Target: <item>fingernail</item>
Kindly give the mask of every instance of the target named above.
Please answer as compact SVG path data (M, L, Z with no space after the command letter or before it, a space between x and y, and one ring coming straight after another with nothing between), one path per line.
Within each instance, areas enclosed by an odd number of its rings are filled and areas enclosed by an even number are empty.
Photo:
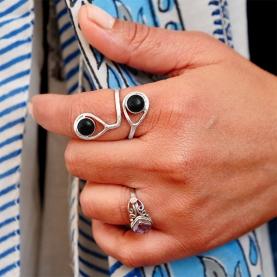
M106 29L110 30L113 26L115 19L115 18L110 15L106 12L98 7L92 4L86 4L88 18L95 23L101 27L105 29Z
M33 117L31 118L34 118L33 113L33 105L30 101L28 104L28 110L29 114Z

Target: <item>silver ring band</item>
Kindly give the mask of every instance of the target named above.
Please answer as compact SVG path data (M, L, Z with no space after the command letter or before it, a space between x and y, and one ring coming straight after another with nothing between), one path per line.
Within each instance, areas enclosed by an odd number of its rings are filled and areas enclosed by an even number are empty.
M130 221L130 227L134 232L143 234L147 233L150 229L153 223L151 218L147 213L142 202L137 198L135 193L135 189L131 188L130 191L130 200L129 200L127 208L129 213Z
M84 140L93 140L99 137L105 133L109 130L117 128L121 125L122 118L121 113L120 100L119 93L119 89L117 89L113 92L115 92L115 102L117 117L117 122L114 124L108 124L98 117L93 114L89 113L83 113L76 118L74 122L74 126L73 126L75 134L80 138ZM104 129L95 135L94 135L96 127L95 121L96 121L103 125Z
M145 94L141 92L136 91L128 94L124 99L122 104L123 108L124 114L127 120L131 127L129 135L128 134L128 139L132 139L134 136L136 129L144 119L149 109L149 102L148 98ZM135 123L130 119L128 112L134 114L138 114L143 112L143 114L139 121Z

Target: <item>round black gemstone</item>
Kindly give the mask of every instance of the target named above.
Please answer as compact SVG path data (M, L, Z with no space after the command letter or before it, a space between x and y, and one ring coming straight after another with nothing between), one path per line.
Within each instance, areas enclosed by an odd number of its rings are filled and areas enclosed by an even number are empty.
M95 124L93 120L89 118L83 118L83 120L82 118L78 124L77 128L80 134L85 135L83 136L88 136L92 134L93 134L93 133L95 129Z
M127 106L129 111L134 113L138 113L142 111L143 110L145 105L143 97L142 97L138 95L131 95L127 101Z

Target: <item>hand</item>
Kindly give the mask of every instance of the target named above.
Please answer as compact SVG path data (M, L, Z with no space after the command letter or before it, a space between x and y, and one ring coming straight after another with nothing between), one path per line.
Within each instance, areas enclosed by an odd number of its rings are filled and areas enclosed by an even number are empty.
M79 23L85 36L90 43L110 59L143 70L169 76L167 80L122 90L120 94L121 100L132 91L141 91L148 96L150 103L149 113L136 131L134 140L126 140L130 127L124 117L121 127L109 131L95 141L84 141L77 138L73 130L73 123L78 114L90 112L110 123L114 123L116 117L114 105L113 91L108 89L71 96L50 95L39 95L32 98L33 115L37 122L50 131L72 138L65 153L67 168L74 175L88 181L81 195L81 203L84 213L93 220L94 239L105 252L131 267L159 264L201 253L221 245L246 233L276 216L277 150L277 82L276 77L260 69L220 42L207 35L197 32L180 32L157 29L133 23L110 19L108 26L92 21L87 17L86 7L80 9ZM137 197L142 201L153 222L153 227L146 235L140 235L121 226L129 223L127 204L130 198L130 188L135 188Z

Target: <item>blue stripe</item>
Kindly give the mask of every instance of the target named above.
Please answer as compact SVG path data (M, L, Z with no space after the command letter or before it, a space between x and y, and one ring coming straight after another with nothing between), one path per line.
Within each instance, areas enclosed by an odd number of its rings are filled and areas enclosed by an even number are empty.
M20 149L15 151L14 151L10 153L7 155L0 157L0 163L1 163L8 160L18 156L21 154L22 150Z
M9 23L16 20L27 17L31 14L30 13L29 11L24 14L16 18L9 19L0 23L0 28Z
M108 260L108 256L106 255L104 255L100 253L98 253L89 249L85 247L79 243L78 242L78 247L84 252L91 255L96 257L100 259L107 260Z
M1 259L12 253L20 250L20 245L18 245L13 247L12 247L1 253L0 254L0 259Z
M28 75L30 74L30 70L29 69L24 71L23 71L16 74L7 78L0 82L0 86L4 85L17 79Z
M67 8L66 7L60 11L57 15L58 20L59 19L66 14L67 14Z
M64 42L63 42L61 46L62 50L63 50L71 44L76 41L76 40L75 36L73 36L70 38Z
M10 202L3 204L5 205L0 206L0 212L2 212L7 209L11 207L19 204L19 197L18 199L10 201Z
M61 28L59 32L61 36L67 29L71 28L71 23L69 22L67 23Z
M85 238L95 243L95 240L92 238L93 237L87 234L79 228L79 234L81 235Z
M87 224L89 226L91 226L91 222L83 216L80 214L79 215L79 219L83 222Z
M26 43L30 43L32 41L31 38L32 37L29 37L23 40L19 40L11 44L10 44L4 48L0 49L0 55L4 54L9 51L10 51L15 48L20 46Z
M16 125L24 122L25 120L25 118L21 117L23 118L20 118L14 121L10 122L5 125L1 127L0 128L0 132L2 132L6 130L7 129L11 128Z
M19 185L14 184L12 185L11 185L0 191L0 197L10 192L11 191L15 190L15 189L19 188Z
M1 18L9 14L17 9L28 1L29 0L20 0L22 1L17 1L15 5L11 6L4 11L2 12L0 12L0 18Z
M15 173L19 170L19 166L17 166L1 174L0 175L0 179L2 179Z
M10 32L2 37L0 37L0 41L2 39L9 39L24 31L30 27L32 25L30 24L26 24L21 27Z
M0 222L0 228L1 228L11 223L19 220L19 214L18 216L9 218L9 219L4 220L6 221Z
M0 111L0 117L2 117L16 110L21 108L26 107L27 103L26 105L26 102L23 102L19 103L2 111Z
M81 257L79 255L79 261L85 265L89 268L93 269L94 270L108 275L109 277L109 271L96 265L89 262L85 260Z
M0 95L0 102L2 102L7 99L17 94L27 91L29 89L29 85L25 85L27 86L20 87L13 90L7 93L2 95L1 97Z
M0 143L0 148L1 148L18 140L22 140L23 139L23 135L22 134L18 134L20 135L17 135L13 137L9 138L6 140Z
M77 83L79 82L76 83L73 85L71 87L68 91L68 94L73 94L77 89L79 84Z
M66 75L66 80L68 80L72 78L75 74L79 73L79 63L75 68L71 69Z
M0 66L0 71L4 70L12 66L17 63L21 62L27 59L30 59L31 57L31 53L30 53L23 55L15 58L4 64Z
M92 276L88 275L80 269L79 268L79 272L81 276L86 277L90 277Z
M20 261L18 261L14 263L9 265L6 267L2 269L0 269L0 276L3 276L10 271L16 268L20 267Z
M17 230L12 232L0 238L0 243L1 243L13 237L20 235L20 231L19 229Z
M76 197L73 197L73 198L70 205L70 210L71 210L74 203L76 199Z
M80 51L78 48L76 51L70 54L65 58L64 63L66 65L70 62L75 58L80 55Z
M117 261L117 262L113 264L110 268L110 275L111 275L119 268L123 265L120 261Z

